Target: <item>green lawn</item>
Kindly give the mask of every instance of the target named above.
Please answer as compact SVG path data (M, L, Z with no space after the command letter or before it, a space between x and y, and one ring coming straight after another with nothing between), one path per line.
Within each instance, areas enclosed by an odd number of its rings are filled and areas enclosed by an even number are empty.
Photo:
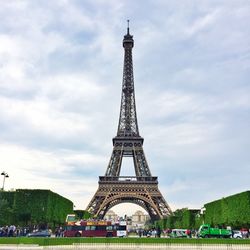
M45 245L70 245L74 243L98 243L131 244L177 244L175 243L182 244L250 244L250 239L180 239L158 238L37 238L20 237L14 238L10 238L2 237L0 240L0 244L37 244L41 246Z

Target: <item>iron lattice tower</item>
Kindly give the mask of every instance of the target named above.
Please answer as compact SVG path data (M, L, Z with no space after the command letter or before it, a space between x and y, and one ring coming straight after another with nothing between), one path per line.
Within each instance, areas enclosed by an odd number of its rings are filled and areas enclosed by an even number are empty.
M123 77L121 101L120 112L117 134L113 139L113 149L109 163L106 171L105 176L99 176L99 186L97 191L87 207L87 210L99 218L103 218L107 211L114 206L121 203L134 203L144 208L153 220L165 217L172 213L170 208L158 188L158 182L157 177L152 176L143 150L143 143L144 139L140 136L138 127L136 111L134 84L133 70L132 51L134 44L133 36L129 32L129 27L128 25L127 32L123 39L124 55L124 60ZM135 176L120 176L122 161L123 157L133 157Z

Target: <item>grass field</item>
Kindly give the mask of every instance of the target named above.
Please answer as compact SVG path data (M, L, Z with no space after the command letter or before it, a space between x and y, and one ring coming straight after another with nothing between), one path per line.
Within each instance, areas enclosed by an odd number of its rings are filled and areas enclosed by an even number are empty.
M74 243L85 243L92 244L90 243L96 244L100 243L111 244L192 244L196 245L203 244L245 244L250 244L250 239L180 239L158 238L38 238L18 237L14 238L10 238L2 237L0 240L0 244L36 244L41 246L60 245L71 245Z

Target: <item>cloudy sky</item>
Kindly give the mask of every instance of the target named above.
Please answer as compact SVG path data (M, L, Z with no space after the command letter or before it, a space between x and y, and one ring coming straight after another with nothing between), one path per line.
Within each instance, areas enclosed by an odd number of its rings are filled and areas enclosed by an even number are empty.
M137 113L140 133L144 138L144 149L152 175L159 177L159 189L173 210L184 207L193 208L200 208L206 203L216 199L244 191L249 190L250 164L250 21L250 0L148 0L144 1L92 0L0 0L0 171L6 171L10 176L5 183L5 190L21 188L38 189L49 189L73 201L77 209L85 209L98 187L98 176L105 173L112 150L112 138L116 135L119 115L123 64L122 40L126 30L126 20L130 18L130 29L135 41L133 53ZM121 174L134 175L131 158L124 160ZM128 206L127 214L137 208L133 206ZM113 210L122 212L122 208L118 206Z

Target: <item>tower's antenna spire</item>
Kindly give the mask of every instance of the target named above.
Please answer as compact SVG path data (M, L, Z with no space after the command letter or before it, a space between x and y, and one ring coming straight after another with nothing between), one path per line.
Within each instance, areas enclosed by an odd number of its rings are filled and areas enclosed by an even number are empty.
M127 34L129 34L129 22L130 20L128 18L127 23Z

